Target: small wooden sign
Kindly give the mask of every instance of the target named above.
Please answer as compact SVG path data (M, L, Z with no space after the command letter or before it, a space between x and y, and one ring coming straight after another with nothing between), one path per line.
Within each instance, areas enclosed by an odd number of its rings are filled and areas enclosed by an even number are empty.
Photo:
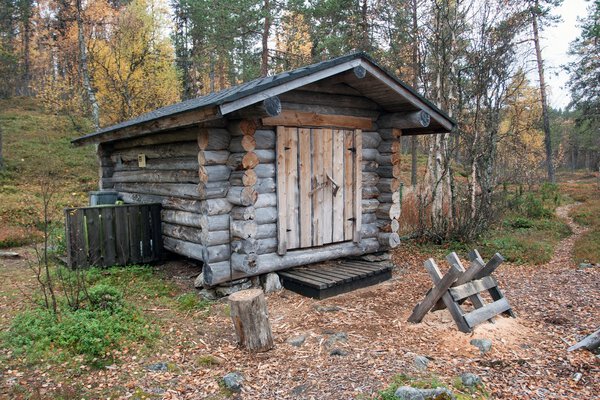
M143 154L138 154L138 166L141 168L145 168L146 166L146 155L142 153Z

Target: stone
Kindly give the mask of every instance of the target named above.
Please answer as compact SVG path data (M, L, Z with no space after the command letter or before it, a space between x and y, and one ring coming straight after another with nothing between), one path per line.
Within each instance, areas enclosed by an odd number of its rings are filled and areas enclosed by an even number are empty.
M300 335L288 339L287 342L289 344L295 347L299 347L302 346L306 339L306 335Z
M336 344L339 342L346 342L347 340L347 333L343 332L339 332L331 335L325 342L325 347L328 348L332 348Z
M342 309L338 306L332 305L334 306L325 306L317 305L316 307L315 305L315 310L319 312L336 312L341 310Z
M261 278L263 289L265 293L271 293L279 291L283 289L279 277L277 273L270 273Z
M146 366L146 368L148 371L157 372L165 372L169 370L169 368L168 363L164 362L160 362L152 364Z
M453 400L456 398L453 394L449 389L445 388L425 389L421 389L415 388L408 386L402 386L397 389L395 393L395 397L400 400Z
M310 386L307 384L302 384L295 387L291 390L291 394L294 396L298 396L307 390Z
M204 274L202 273L200 273L196 278L194 282L194 287L199 289L204 287Z
M492 346L492 341L488 339L471 339L470 344L478 348L481 352L481 354L484 354L490 351Z
M233 392L240 392L242 387L242 383L244 379L242 375L240 373L236 372L226 374L223 378L223 383L226 388Z
M415 355L413 359L414 366L419 370L423 371L427 370L430 361L427 357L419 355Z
M374 253L361 256L360 259L370 262L376 262L387 261L391 259L391 256L389 252L381 252L377 253Z
M207 300L213 301L218 299L219 297L214 289L203 289L199 291L199 295L203 298Z
M581 269L593 268L595 265L591 263L580 263L579 266L580 270Z
M331 356L346 356L350 353L348 351L338 348L334 348L330 353Z
M218 296L223 297L228 296L239 291L248 289L252 287L252 283L247 279L245 281L234 285L224 286L222 285L218 286L214 289L217 295Z
M465 386L469 387L473 387L478 385L481 384L481 379L478 375L471 373L465 373L460 376L462 384Z
M10 251L1 251L0 249L0 258L17 258L19 257L19 253L14 252Z

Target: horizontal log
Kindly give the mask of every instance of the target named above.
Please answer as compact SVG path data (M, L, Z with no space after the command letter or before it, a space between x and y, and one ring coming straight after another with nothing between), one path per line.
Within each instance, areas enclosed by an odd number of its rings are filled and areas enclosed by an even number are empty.
M224 198L227 194L229 190L229 184L226 180L225 182L214 182L202 183L202 182L197 185L198 194L200 199L207 199Z
M229 226L231 237L242 239L248 239L255 238L258 230L256 221L231 220Z
M232 186L252 186L256 184L258 179L256 173L254 169L245 170L233 171L230 176L229 181Z
M227 125L227 130L230 132L231 136L254 135L258 125L256 119L242 119L240 120L230 120Z
M210 215L220 215L229 213L233 206L229 201L223 198L216 199L212 199L204 200L199 202L199 212L203 214Z
M363 223L361 226L361 237L365 239L370 238L377 238L377 237L379 233L379 227L375 224L367 224Z
M362 202L362 213L364 214L371 213L375 213L377 210L380 204L378 199L363 199Z
M258 165L260 161L256 153L254 152L248 152L244 153L231 153L227 161L226 165L233 170L251 169Z
M229 224L230 218L227 214L211 216L182 211L166 210L162 210L161 215L162 221L165 222L177 225L182 225L196 227L206 231L217 231L229 229Z
M191 142L196 140L199 128L193 127L171 131L161 132L162 133L148 135L137 138L114 142L112 145L113 151L151 145L156 145L180 142Z
M396 153L400 151L401 151L401 144L399 140L387 140L381 142L378 148L379 152L383 154L388 153Z
M363 160L362 163L362 171L365 172L377 172L377 169L379 165L376 161L367 161Z
M208 166L199 166L198 173L199 181L203 183L214 182L219 182L228 181L231 173L231 169L224 165L210 165Z
M254 263L256 266L247 272L235 270L230 274L230 270L222 267L217 268L209 264L203 269L204 281L208 286L212 286L235 279L263 274L293 267L346 257L362 255L375 252L379 250L380 244L377 239L365 239L358 244L345 242L343 243L321 246L323 247L288 251L285 256L280 256L274 253L259 255ZM233 258L235 252L232 256L232 268L233 266Z
M231 258L230 263L231 263L231 267L234 271L234 276L236 272L246 275L253 274L256 269L256 264L257 254L243 254L235 252L231 254ZM213 285L216 283L210 282L209 285ZM205 280L207 276L205 272ZM209 277L213 277L210 274Z
M234 239L231 243L231 251L240 254L256 254L258 247L258 241L254 238L247 239Z
M277 192L276 191L276 183L274 179L272 178L261 178L263 179L259 179L254 187L258 194L273 193Z
M150 195L137 193L119 192L119 199L123 200L126 203L134 204L145 203L161 203L163 208L164 209L168 209L192 212L199 212L201 205L201 201L197 200L192 200L176 197L166 196Z
M320 93L316 94L313 92L301 90L293 90L279 95L282 102L296 103L308 105L320 105L329 106L333 105L339 107L356 108L360 109L375 110L379 108L378 104L368 98L360 96L352 96L340 94L334 94Z
M232 219L237 220L254 220L256 215L255 208L251 206L236 206L231 209L231 211L230 215Z
M119 162L115 163L113 168L115 172L118 171L133 171L156 170L171 170L180 171L182 170L197 171L199 166L197 154L192 157L178 157L166 159L146 159L146 168L143 169L139 167L137 158L126 162Z
M399 203L400 201L400 195L399 191L395 191L397 192L385 192L380 194L378 198L379 202L384 203Z
M227 200L235 205L242 206L250 206L256 203L258 195L256 191L253 187L249 187L233 186L227 192Z
M400 165L395 165L391 166L380 166L377 170L378 175L379 173L380 178L399 178L401 175L401 169Z
M197 156L199 165L207 166L208 165L224 165L227 163L230 153L228 150L214 151L203 150L199 150Z
M374 149L378 149L378 148L382 141L381 137L377 131L373 131L369 132L363 132L362 135L362 143L363 149L365 148Z
M171 196L189 199L202 199L199 192L196 184L164 183L115 183L114 187L118 192L138 193L152 195L167 196Z
M197 143L195 142L189 142L173 143L150 146L144 146L112 152L111 160L116 163L124 161L137 161L140 154L144 154L147 159L156 159L177 157L196 156L198 151Z
M271 164L275 162L276 156L275 150L255 150L255 152L257 156L260 163L261 164Z
M377 173L373 172L363 172L362 175L362 181L363 187L366 186L371 186L376 187L379 181L379 176Z
M376 161L379 165L381 167L387 166L398 165L401 163L402 157L401 152L396 152L398 153L384 153L386 154L381 153L376 157Z
M262 118L263 125L268 126L296 126L303 127L307 126L344 128L357 129L371 129L373 125L371 118L349 116L343 115L339 115L321 114L313 112L307 112L291 110L284 110L278 117Z
M373 149L363 148L362 151L362 160L365 161L376 161L378 156L379 156L379 152L377 149Z
M276 237L268 237L270 238L258 239L257 241L257 245L256 254L260 255L265 254L273 253L277 251L278 245L278 241Z
M235 153L243 153L255 150L256 146L256 141L254 136L248 135L243 135L241 136L236 136L231 139L230 147L229 148L230 152Z
M203 230L200 235L201 243L207 247L220 245L225 244L229 244L231 239L230 240L230 235L228 230L213 231L209 231Z
M362 199L375 199L379 197L380 193L376 186L364 186L362 189Z
M275 164L263 163L265 164L260 164L255 167L254 170L258 178L274 178L276 174Z
M397 247L400 243L400 238L398 234L394 232L386 232L382 233L379 233L378 237L379 243L383 246L387 248L393 248Z
M368 119L372 121L376 120L380 114L379 110L374 110L351 107L342 107L338 105L301 104L286 101L282 103L283 108L288 112L312 113L318 115L325 115L344 116L352 118L359 118L361 119L360 123L363 123L362 119ZM321 122L317 119L316 126L331 128L345 128L331 125L327 122ZM369 129L373 129L374 125L369 125Z
M262 194L259 194L256 202L254 206L256 209L263 208L272 207L276 207L277 205L277 199L276 194L272 193L266 193Z
M395 128L400 129L423 128L428 127L430 123L430 115L426 112L421 110L419 111L407 112L387 113L380 115L377 121L378 128Z
M256 208L255 206L256 210L256 220L257 224L269 224L277 222L277 207L270 207Z
M204 128L200 128L198 134L197 138L197 142L199 150L226 150L229 148L230 138L231 140L230 134L227 129Z
M272 130L268 130L262 129L256 131L254 135L256 145L256 149L261 150L269 150L275 148L276 138L276 133Z
M163 236L163 244L164 248L176 254L182 255L196 260L204 261L203 257L204 253L204 246L198 244L185 241L167 236Z
M226 115L229 118L241 119L271 117L277 117L282 111L281 101L278 96L271 96L258 103L254 104L232 112Z
M395 203L381 203L376 212L379 219L399 219L401 212L401 208L399 204Z
M190 170L182 170L178 171L174 170L169 171L157 170L142 169L137 171L118 171L113 173L112 177L105 178L105 183L129 183L133 182L144 183L199 183L199 178L197 172Z
M374 212L372 213L363 213L362 216L362 223L365 224L376 224L378 221L376 214ZM379 224L376 225L379 227Z
M229 260L231 255L230 244L221 244L223 245L209 246L205 247L206 251L204 258L205 262L210 263L214 263Z
M380 178L378 183L377 186L381 193L394 192L398 192L400 188L400 180L397 178Z
M273 238L277 239L277 225L276 223L273 223L269 224L259 224L257 225L257 229L256 238L259 239Z
M201 229L187 226L180 225L176 225L165 222L161 223L162 234L178 239L184 240L190 242L201 244L206 244L201 241L200 233L203 231Z
M378 131L383 141L384 140L395 140L401 137L402 133L401 129L393 128L386 128L378 127Z

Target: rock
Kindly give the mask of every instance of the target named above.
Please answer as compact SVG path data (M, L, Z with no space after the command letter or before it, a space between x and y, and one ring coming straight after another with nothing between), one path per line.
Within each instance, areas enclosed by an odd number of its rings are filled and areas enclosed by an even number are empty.
M293 346L298 347L302 346L306 339L306 335L300 335L288 339L287 342L289 344Z
M309 385L307 384L302 384L295 387L291 390L291 394L294 396L297 396L301 394L306 391L309 387Z
M347 351L342 349L336 348L330 352L331 357L332 356L346 356L350 353Z
M335 344L339 342L346 342L347 340L347 333L343 332L337 332L339 333L332 334L325 342L325 346L326 348L330 348L334 347Z
M465 386L469 387L473 387L478 385L481 384L481 379L478 375L471 373L465 373L460 376L462 384Z
M380 253L376 253L364 255L359 258L361 259L370 262L376 262L387 261L391 259L391 256L389 252L378 252Z
M263 289L265 293L271 293L282 290L283 288L280 281L278 274L274 273L270 273L261 278Z
M342 309L338 306L332 305L334 306L325 306L317 305L316 307L315 305L315 310L319 312L336 312L341 310Z
M423 371L427 370L430 360L426 357L425 356L415 355L413 361L415 367L419 370Z
M19 254L15 252L7 251L0 251L0 258L18 258L19 256Z
M593 268L595 265L591 263L580 263L579 266L580 270L581 269Z
M261 280L259 276L253 276L255 277L250 277L250 281L252 286L252 288L262 289Z
M228 296L239 291L248 289L252 287L252 283L247 279L243 282L233 285L226 286L222 285L216 287L215 290L217 296L223 297Z
M419 389L408 386L401 386L396 390L395 395L396 398L402 400L450 400L448 399L454 400L455 398L451 391L446 388L424 389Z
M204 287L204 274L202 273L200 273L196 278L194 282L194 287L199 289Z
M148 371L157 372L165 372L169 370L169 366L168 363L164 362L160 362L152 364L151 364L145 367Z
M204 298L204 299L213 301L218 299L219 297L214 289L203 289L199 291L199 295Z
M483 354L489 352L492 346L492 341L488 339L471 339L470 344L480 349L482 355Z
M223 382L226 388L232 391L233 392L240 392L242 387L242 383L244 379L242 375L240 373L236 372L226 374L223 378Z

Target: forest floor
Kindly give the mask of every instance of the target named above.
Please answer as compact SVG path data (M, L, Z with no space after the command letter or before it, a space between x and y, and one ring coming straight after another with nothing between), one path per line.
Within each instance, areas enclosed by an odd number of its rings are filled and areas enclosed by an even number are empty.
M411 245L402 246L392 254L396 267L391 281L320 301L306 298L286 290L266 296L276 345L273 350L260 354L250 354L237 347L226 301L215 302L206 310L182 312L168 302L143 296L134 300L160 329L160 338L150 346L134 345L121 351L115 364L99 369L87 366L78 358L61 363L46 361L31 363L4 348L0 354L0 398L61 398L272 399L361 399L383 398L378 394L401 376L443 383L469 398L481 398L482 393L490 398L531 399L594 399L600 392L600 359L587 351L566 352L567 347L598 328L598 300L600 296L600 267L580 269L573 257L573 246L588 230L570 217L581 204L572 203L558 208L555 212L568 223L574 233L559 243L551 260L542 266L503 264L495 274L518 318L497 317L495 324L483 323L471 334L459 333L447 310L428 314L420 324L411 324L406 321L415 304L420 300L432 283L421 263L430 256ZM0 298L1 330L6 329L11 315L27 306L22 297L36 285L26 264L27 250L18 248L25 258L0 260ZM181 260L157 267L161 278L172 283L170 297L193 290L193 279L198 269ZM485 391L470 395L456 379L464 372L477 373L483 380ZM221 378L231 371L239 371L245 378L241 395L222 389ZM483 354L468 342L475 337L492 340L491 352ZM418 369L413 361L416 354L431 359L425 371ZM290 346L287 339L306 334L306 340L301 347ZM146 368L158 362L167 363L166 372L152 372ZM335 342L330 338L343 331L348 339ZM343 350L346 355L329 355L333 347ZM444 271L448 266L440 261L440 266ZM130 285L144 284L133 281Z

